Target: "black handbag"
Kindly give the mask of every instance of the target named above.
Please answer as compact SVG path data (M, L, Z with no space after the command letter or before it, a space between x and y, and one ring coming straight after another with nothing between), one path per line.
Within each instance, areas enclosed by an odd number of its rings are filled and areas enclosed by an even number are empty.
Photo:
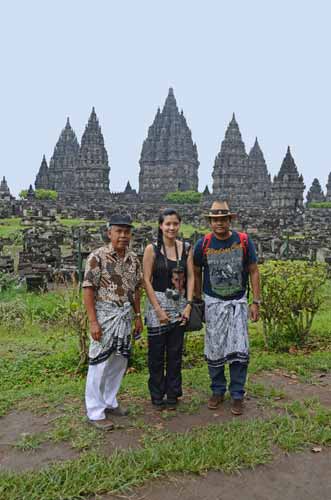
M203 322L205 321L205 302L201 299L194 299L192 305L192 307L190 317L186 325L185 330L185 331L190 332L199 331L201 330L203 326Z

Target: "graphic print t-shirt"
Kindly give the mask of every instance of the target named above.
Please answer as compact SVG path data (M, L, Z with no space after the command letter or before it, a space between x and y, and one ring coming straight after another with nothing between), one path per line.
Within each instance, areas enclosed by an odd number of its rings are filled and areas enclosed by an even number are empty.
M245 269L245 265L256 263L257 259L255 248L252 241L248 236L248 245L247 254L244 261L244 252L240 242L239 234L233 230L231 236L225 240L219 240L213 235L209 246L203 256L203 238L199 239L195 246L194 253L194 264L199 267L203 268L203 292L210 296L226 300L240 299L245 294L248 280L248 273Z

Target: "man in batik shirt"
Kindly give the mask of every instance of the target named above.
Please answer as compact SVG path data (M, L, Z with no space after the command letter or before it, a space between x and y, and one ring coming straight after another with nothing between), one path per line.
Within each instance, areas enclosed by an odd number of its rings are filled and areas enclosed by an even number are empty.
M212 395L207 405L210 409L215 410L224 400L224 396L227 389L227 383L224 373L224 364L229 363L230 379L229 389L232 399L232 405L231 410L234 415L240 415L243 411L244 388L246 380L249 357L248 322L247 288L250 280L252 289L252 304L250 308L250 317L252 321L257 321L259 317L260 293L259 273L255 248L253 243L246 233L241 233L230 229L230 224L235 215L231 213L227 203L215 201L206 216L209 222L212 232L197 241L194 251L194 257L196 297L200 297L203 289L205 301L206 330L205 339L205 357L207 361L211 383Z
M105 430L113 429L113 424L110 419L111 415L123 415L127 412L118 404L117 395L121 382L126 370L131 346L131 333L133 316L135 320L134 330L138 335L143 329L140 310L141 267L137 257L129 248L131 238L132 224L131 218L126 215L115 214L110 218L108 235L110 243L92 252L87 259L83 285L84 301L89 319L91 339L89 351L89 366L87 378L85 399L88 419L96 427Z

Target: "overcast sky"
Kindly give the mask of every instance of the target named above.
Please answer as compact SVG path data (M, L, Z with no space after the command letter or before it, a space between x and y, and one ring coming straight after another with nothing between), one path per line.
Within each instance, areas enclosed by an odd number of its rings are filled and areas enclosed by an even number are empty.
M15 193L33 183L44 153L48 162L68 115L79 140L94 104L102 128L111 166L110 179L111 191L123 190L128 179L134 187L138 187L139 159L142 143L153 120L158 106L163 106L169 87L173 87L179 108L183 109L198 149L200 164L200 189L212 185L211 172L226 128L234 110L248 151L257 135L272 176L278 172L288 144L308 188L316 175L324 188L331 168L330 79L331 4L326 0L230 1L158 0L52 0L11 0L2 3L0 15L1 84L1 153L0 176L6 175L10 189Z

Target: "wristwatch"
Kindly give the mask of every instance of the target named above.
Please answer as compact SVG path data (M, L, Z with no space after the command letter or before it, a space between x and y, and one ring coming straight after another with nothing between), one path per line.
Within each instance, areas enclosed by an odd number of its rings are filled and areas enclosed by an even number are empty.
M253 299L252 303L256 305L261 305L261 300L257 299L255 299L257 300Z
M135 313L135 318L137 318L141 317L141 313L139 312L137 313Z

